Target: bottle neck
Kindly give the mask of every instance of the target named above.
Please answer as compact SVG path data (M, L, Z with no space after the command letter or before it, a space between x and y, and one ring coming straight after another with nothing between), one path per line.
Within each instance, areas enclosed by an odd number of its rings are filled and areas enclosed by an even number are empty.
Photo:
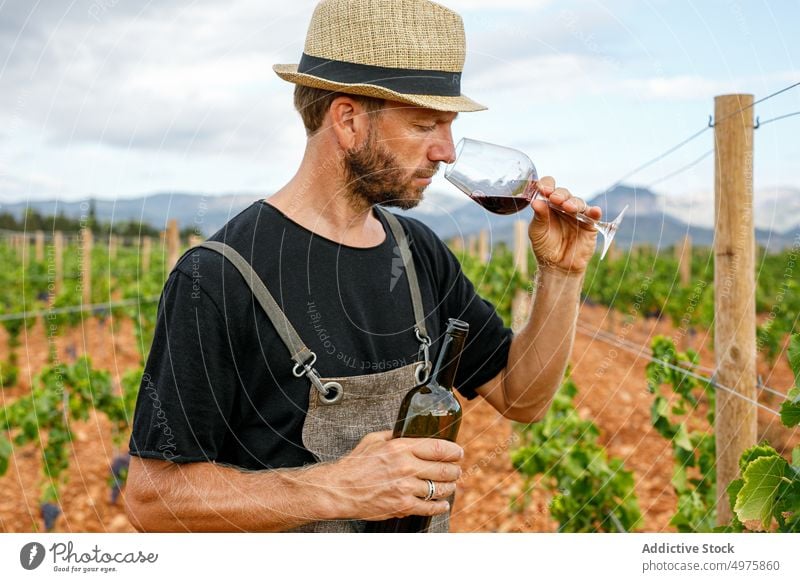
M451 332L448 330L443 339L442 345L430 379L429 384L434 384L449 390L454 388L455 379L461 355L466 339L466 333Z

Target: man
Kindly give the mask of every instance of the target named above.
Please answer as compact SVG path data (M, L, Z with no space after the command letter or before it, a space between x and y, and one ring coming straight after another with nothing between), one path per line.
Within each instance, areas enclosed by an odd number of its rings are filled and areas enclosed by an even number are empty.
M172 272L163 291L156 332L136 408L126 502L131 522L142 531L363 531L365 521L412 515L434 515L433 531L444 531L464 452L457 444L435 439L390 439L402 394L427 376L447 318L458 317L471 325L456 382L457 390L468 399L479 395L509 419L530 423L542 418L561 380L571 348L583 274L594 247L595 232L581 229L537 200L529 233L539 265L537 289L530 322L516 335L504 326L489 303L479 298L453 255L432 231L417 221L389 213L381 207L414 208L440 164L455 161L451 126L459 112L485 109L459 92L465 49L463 26L459 15L427 0L326 0L314 12L300 65L276 65L277 75L296 84L295 102L308 132L305 155L295 176L280 191L242 211L200 248L189 250ZM600 219L600 213L544 177L536 186L555 203Z

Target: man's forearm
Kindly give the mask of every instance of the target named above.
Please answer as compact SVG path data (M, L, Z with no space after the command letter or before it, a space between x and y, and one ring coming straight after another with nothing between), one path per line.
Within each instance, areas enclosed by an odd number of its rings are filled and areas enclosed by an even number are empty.
M134 457L130 480L127 487L126 500L128 515L135 527L141 531L283 531L309 522L334 518L335 501L331 491L324 487L327 466L323 464L297 469L284 469L250 472L228 466L207 462L181 464L165 462L150 462Z
M527 323L515 336L510 348L509 359L504 380L504 392L507 405L513 416L525 422L532 422L541 418L546 412L552 398L561 383L572 348L584 274L565 274L559 271L545 269L537 272L531 315Z

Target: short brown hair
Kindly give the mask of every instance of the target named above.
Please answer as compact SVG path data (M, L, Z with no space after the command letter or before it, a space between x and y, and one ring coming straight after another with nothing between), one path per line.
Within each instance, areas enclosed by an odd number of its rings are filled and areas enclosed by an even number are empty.
M326 90L296 84L294 92L294 105L303 120L307 136L312 136L319 130L333 100L341 96L348 96L362 104L370 117L384 107L385 103L384 99Z

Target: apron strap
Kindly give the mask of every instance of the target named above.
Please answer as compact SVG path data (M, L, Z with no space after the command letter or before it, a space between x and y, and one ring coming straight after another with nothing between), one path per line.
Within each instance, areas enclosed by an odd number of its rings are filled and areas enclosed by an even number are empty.
M419 383L427 381L431 366L429 354L429 347L432 342L427 332L425 324L424 308L417 275L407 236L401 224L394 214L380 206L376 205L387 221L398 244L408 279L416 325L415 330L416 337L420 343L420 354L421 360L416 376Z
M292 359L295 363L293 374L297 377L308 376L312 383L318 390L322 399L326 402L333 403L337 401L342 397L343 393L339 384L335 382L322 383L319 375L313 367L317 356L305 345L297 332L262 281L257 275L248 261L241 256L238 252L227 244L215 241L206 241L197 246L214 251L220 254L237 268L284 343L290 351ZM330 391L334 389L334 394L329 396Z
M417 275L414 264L413 256L411 252L407 237L404 230L395 215L379 206L376 206L382 213L387 220L392 231L395 239L398 244L408 279L416 324L417 337L421 340L426 339L430 340L426 329L423 303Z

